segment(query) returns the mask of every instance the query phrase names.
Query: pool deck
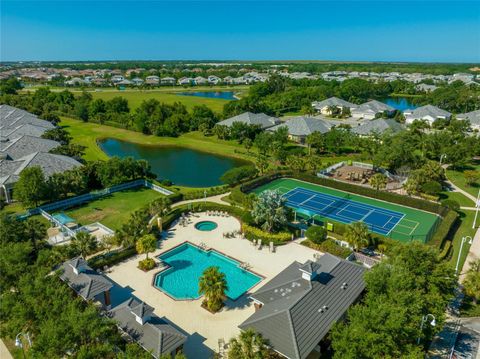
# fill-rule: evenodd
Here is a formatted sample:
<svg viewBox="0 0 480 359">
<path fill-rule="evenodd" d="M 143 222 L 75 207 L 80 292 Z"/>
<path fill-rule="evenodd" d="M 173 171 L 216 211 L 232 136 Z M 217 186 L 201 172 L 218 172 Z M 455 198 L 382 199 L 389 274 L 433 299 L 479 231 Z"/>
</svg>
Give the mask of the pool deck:
<svg viewBox="0 0 480 359">
<path fill-rule="evenodd" d="M 130 294 L 146 302 L 155 308 L 155 314 L 166 319 L 189 336 L 184 348 L 185 353 L 188 357 L 197 358 L 210 358 L 214 350 L 218 350 L 218 339 L 222 338 L 227 342 L 232 337 L 239 333 L 238 325 L 254 313 L 254 308 L 247 294 L 234 301 L 228 300 L 222 311 L 215 314 L 210 313 L 201 307 L 202 299 L 182 301 L 175 300 L 158 290 L 152 285 L 157 269 L 146 273 L 137 268 L 138 261 L 146 256 L 142 255 L 133 257 L 113 267 L 106 275 L 118 285 L 112 291 L 113 306 L 127 299 Z M 295 260 L 302 262 L 313 258 L 313 254 L 318 252 L 294 242 L 276 248 L 276 253 L 269 253 L 268 243 L 262 250 L 256 249 L 248 240 L 237 238 L 223 238 L 223 233 L 240 230 L 240 222 L 233 217 L 206 216 L 205 212 L 190 218 L 190 223 L 184 227 L 176 223 L 167 233 L 159 248 L 151 257 L 155 257 L 186 241 L 199 245 L 204 242 L 207 249 L 212 248 L 229 256 L 239 261 L 249 263 L 251 271 L 259 274 L 265 278 L 249 291 L 254 292 Z M 218 227 L 214 230 L 209 232 L 202 232 L 194 228 L 195 223 L 204 220 L 212 220 L 218 223 Z"/>
</svg>

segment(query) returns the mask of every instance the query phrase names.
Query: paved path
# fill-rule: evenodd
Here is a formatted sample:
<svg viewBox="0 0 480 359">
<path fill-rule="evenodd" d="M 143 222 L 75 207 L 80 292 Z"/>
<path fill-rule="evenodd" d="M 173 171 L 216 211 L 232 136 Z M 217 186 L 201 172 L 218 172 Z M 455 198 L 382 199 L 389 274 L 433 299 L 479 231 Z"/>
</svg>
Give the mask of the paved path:
<svg viewBox="0 0 480 359">
<path fill-rule="evenodd" d="M 461 188 L 454 184 L 454 183 L 447 179 L 446 182 L 447 183 L 454 189 L 454 192 L 459 192 L 463 194 L 466 197 L 470 199 L 475 203 L 476 201 L 476 197 L 465 191 Z"/>
<path fill-rule="evenodd" d="M 467 273 L 470 268 L 470 263 L 475 260 L 480 259 L 480 228 L 478 228 L 473 239 L 473 243 L 470 247 L 469 252 L 462 268 L 460 279 L 461 283 L 464 279 L 465 275 L 465 273 Z"/>
<path fill-rule="evenodd" d="M 231 193 L 230 192 L 226 193 L 209 197 L 206 197 L 206 199 L 202 198 L 189 200 L 185 200 L 178 202 L 175 203 L 171 206 L 172 208 L 185 204 L 198 202 L 202 202 L 206 200 L 208 202 L 212 202 L 224 205 L 229 205 L 231 204 L 227 202 L 222 200 L 222 198 L 227 196 Z"/>
<path fill-rule="evenodd" d="M 0 358 L 3 359 L 13 359 L 13 358 L 3 341 L 4 340 L 0 340 Z"/>
</svg>

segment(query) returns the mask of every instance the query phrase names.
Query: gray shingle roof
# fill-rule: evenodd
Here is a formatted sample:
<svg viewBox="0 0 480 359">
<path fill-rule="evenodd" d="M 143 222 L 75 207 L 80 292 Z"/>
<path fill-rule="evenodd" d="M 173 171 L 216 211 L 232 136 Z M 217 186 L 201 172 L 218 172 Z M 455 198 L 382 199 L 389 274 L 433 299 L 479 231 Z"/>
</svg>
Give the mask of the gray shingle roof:
<svg viewBox="0 0 480 359">
<path fill-rule="evenodd" d="M 469 120 L 472 125 L 480 125 L 480 110 L 475 110 L 477 111 L 472 111 L 467 113 L 459 114 L 456 117 L 461 120 Z"/>
<path fill-rule="evenodd" d="M 297 136 L 306 136 L 314 132 L 318 132 L 325 133 L 329 131 L 331 126 L 327 121 L 321 119 L 306 117 L 300 116 L 302 117 L 296 117 L 276 126 L 270 128 L 269 131 L 274 131 L 283 126 L 287 128 L 290 135 Z"/>
<path fill-rule="evenodd" d="M 239 122 L 244 123 L 250 125 L 259 125 L 262 129 L 269 128 L 281 122 L 278 118 L 269 116 L 263 113 L 256 113 L 246 112 L 241 114 L 219 122 L 219 125 L 227 126 L 231 126 L 235 122 Z"/>
<path fill-rule="evenodd" d="M 138 323 L 133 312 L 143 305 L 147 308 L 151 308 L 150 306 L 131 297 L 130 299 L 119 305 L 108 312 L 109 317 L 115 320 L 121 329 L 148 351 L 150 351 L 155 358 L 158 358 L 164 354 L 169 354 L 175 350 L 185 342 L 187 337 L 179 331 L 162 319 L 155 315 L 151 315 L 144 324 Z"/>
<path fill-rule="evenodd" d="M 253 328 L 267 338 L 274 349 L 291 359 L 305 359 L 328 332 L 333 324 L 343 316 L 349 306 L 353 304 L 363 291 L 365 286 L 363 276 L 365 269 L 357 265 L 325 253 L 321 258 L 314 262 L 302 264 L 295 261 L 250 297 L 264 305 L 238 327 L 242 329 Z M 302 270 L 306 266 L 316 272 L 311 281 L 302 278 Z"/>
<path fill-rule="evenodd" d="M 451 113 L 432 105 L 424 105 L 426 106 L 419 107 L 411 111 L 411 117 L 414 118 L 422 118 L 426 116 L 431 116 L 435 118 L 438 117 L 447 117 L 447 118 L 451 116 Z"/>
<path fill-rule="evenodd" d="M 343 107 L 354 108 L 359 106 L 339 98 L 335 97 L 332 97 L 327 99 L 326 100 L 313 102 L 312 105 L 313 106 L 320 109 L 326 107 L 332 106 Z"/>
<path fill-rule="evenodd" d="M 401 124 L 397 122 L 393 119 L 375 119 L 377 120 L 372 120 L 352 129 L 352 132 L 361 135 L 368 135 L 374 132 L 381 134 L 387 131 L 391 131 L 395 133 L 403 130 L 405 128 Z"/>
<path fill-rule="evenodd" d="M 61 267 L 63 271 L 60 277 L 63 281 L 67 282 L 70 287 L 79 295 L 86 300 L 93 300 L 95 297 L 112 288 L 113 284 L 109 280 L 98 273 L 88 266 L 87 262 L 81 258 L 76 257 L 63 263 Z M 74 271 L 74 268 L 81 270 L 77 275 Z"/>
<path fill-rule="evenodd" d="M 61 145 L 59 142 L 52 140 L 40 138 L 32 136 L 23 135 L 23 136 L 13 139 L 9 140 L 6 142 L 0 142 L 0 153 L 7 155 L 9 159 L 16 160 L 27 155 L 37 152 L 47 152 Z"/>
<path fill-rule="evenodd" d="M 45 127 L 40 126 L 31 124 L 23 124 L 13 128 L 1 129 L 2 135 L 11 139 L 17 138 L 23 136 L 21 135 L 26 135 L 36 137 L 41 137 L 48 129 Z"/>
<path fill-rule="evenodd" d="M 0 105 L 0 130 L 4 131 L 7 130 L 11 130 L 21 125 L 28 124 L 34 125 L 48 129 L 53 129 L 55 126 L 51 123 L 47 121 L 40 119 L 36 116 L 24 110 L 19 109 L 8 105 Z"/>
<path fill-rule="evenodd" d="M 394 108 L 384 103 L 380 102 L 376 100 L 372 100 L 370 101 L 365 103 L 352 110 L 352 114 L 355 113 L 374 113 L 372 114 L 382 113 L 386 111 L 389 112 L 396 110 Z"/>
</svg>

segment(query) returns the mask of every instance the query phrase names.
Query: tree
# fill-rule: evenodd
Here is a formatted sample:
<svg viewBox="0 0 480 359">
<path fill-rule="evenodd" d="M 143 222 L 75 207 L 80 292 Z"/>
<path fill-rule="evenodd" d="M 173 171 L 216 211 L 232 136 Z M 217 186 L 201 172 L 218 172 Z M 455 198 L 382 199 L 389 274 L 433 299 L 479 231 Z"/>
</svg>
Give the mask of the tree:
<svg viewBox="0 0 480 359">
<path fill-rule="evenodd" d="M 56 128 L 48 130 L 43 133 L 41 137 L 46 139 L 50 139 L 55 141 L 60 142 L 61 145 L 68 145 L 70 142 L 72 138 L 68 131 L 67 132 L 64 128 L 58 127 L 56 127 Z"/>
<path fill-rule="evenodd" d="M 97 249 L 98 245 L 97 239 L 93 236 L 87 232 L 81 231 L 76 233 L 76 235 L 72 238 L 71 242 L 71 246 L 85 258 L 88 255 Z"/>
<path fill-rule="evenodd" d="M 224 273 L 220 272 L 219 267 L 212 266 L 205 269 L 202 275 L 199 280 L 199 294 L 205 296 L 204 305 L 210 310 L 214 312 L 218 311 L 222 306 L 223 302 L 226 297 L 226 292 L 228 289 L 226 278 Z"/>
<path fill-rule="evenodd" d="M 270 133 L 266 132 L 261 132 L 255 137 L 254 144 L 257 148 L 260 154 L 261 155 L 266 156 L 267 154 L 270 150 L 272 142 L 272 136 Z"/>
<path fill-rule="evenodd" d="M 465 170 L 464 172 L 464 176 L 467 184 L 470 186 L 472 186 L 478 182 L 480 178 L 480 171 L 472 170 Z"/>
<path fill-rule="evenodd" d="M 251 147 L 252 149 L 253 143 L 252 139 L 248 138 L 243 141 L 243 145 L 249 154 Z"/>
<path fill-rule="evenodd" d="M 255 165 L 261 175 L 265 173 L 269 166 L 269 162 L 267 157 L 263 155 L 259 155 L 256 159 Z"/>
<path fill-rule="evenodd" d="M 355 222 L 346 227 L 344 235 L 344 239 L 353 247 L 355 251 L 358 251 L 361 246 L 368 246 L 371 240 L 369 231 L 367 225 L 363 222 Z"/>
<path fill-rule="evenodd" d="M 387 182 L 387 178 L 384 174 L 380 173 L 376 173 L 369 179 L 369 183 L 371 187 L 378 191 L 381 189 L 382 189 L 386 188 Z"/>
<path fill-rule="evenodd" d="M 141 209 L 134 212 L 130 217 L 127 223 L 123 224 L 117 235 L 123 247 L 126 248 L 134 245 L 138 239 L 148 232 L 148 226 L 150 218 L 150 214 L 148 209 Z"/>
<path fill-rule="evenodd" d="M 163 216 L 166 212 L 170 211 L 171 207 L 171 200 L 167 197 L 161 197 L 151 202 L 149 206 L 150 215 L 154 216 L 154 215 L 158 214 L 159 216 Z"/>
<path fill-rule="evenodd" d="M 327 232 L 325 228 L 321 226 L 311 225 L 307 230 L 305 234 L 307 238 L 307 239 L 316 244 L 320 244 L 326 240 L 327 236 Z"/>
<path fill-rule="evenodd" d="M 422 184 L 421 188 L 422 192 L 423 192 L 429 195 L 435 196 L 439 194 L 442 190 L 442 187 L 440 183 L 434 181 L 430 181 L 423 184 Z"/>
<path fill-rule="evenodd" d="M 271 232 L 286 225 L 287 221 L 287 211 L 285 207 L 286 200 L 284 199 L 279 191 L 272 190 L 268 190 L 263 192 L 259 195 L 257 200 L 254 204 L 252 212 L 252 216 L 257 224 L 261 224 L 262 229 L 266 231 Z"/>
<path fill-rule="evenodd" d="M 463 283 L 464 290 L 467 295 L 472 298 L 473 301 L 476 305 L 480 297 L 480 259 L 475 260 L 470 263 L 470 268 L 466 274 L 465 279 Z"/>
<path fill-rule="evenodd" d="M 235 167 L 227 171 L 221 176 L 220 180 L 225 183 L 229 185 L 233 185 L 245 179 L 254 177 L 257 173 L 257 169 L 253 166 L 247 166 Z"/>
<path fill-rule="evenodd" d="M 237 338 L 231 338 L 229 344 L 228 359 L 263 359 L 269 357 L 269 351 L 267 345 L 267 341 L 263 338 L 261 334 L 250 328 L 241 332 Z"/>
<path fill-rule="evenodd" d="M 38 247 L 37 243 L 45 237 L 47 233 L 46 225 L 42 222 L 35 218 L 29 218 L 25 223 L 25 235 L 27 239 L 31 242 L 34 252 L 37 252 Z"/>
<path fill-rule="evenodd" d="M 24 169 L 20 174 L 20 177 L 16 184 L 15 183 L 14 192 L 15 196 L 27 207 L 37 207 L 40 201 L 45 198 L 45 192 L 47 187 L 44 175 L 42 170 L 39 166 L 35 166 Z"/>
<path fill-rule="evenodd" d="M 136 249 L 139 254 L 146 254 L 146 259 L 148 259 L 148 254 L 155 251 L 156 247 L 156 244 L 157 240 L 153 234 L 148 234 L 138 239 L 136 243 Z"/>
<path fill-rule="evenodd" d="M 419 184 L 416 179 L 412 178 L 408 178 L 408 180 L 404 183 L 403 188 L 407 193 L 407 194 L 411 196 L 417 194 L 419 190 Z"/>
<path fill-rule="evenodd" d="M 287 157 L 285 164 L 287 167 L 296 172 L 302 172 L 305 170 L 306 164 L 303 158 L 298 156 L 299 155 L 291 155 Z"/>
</svg>

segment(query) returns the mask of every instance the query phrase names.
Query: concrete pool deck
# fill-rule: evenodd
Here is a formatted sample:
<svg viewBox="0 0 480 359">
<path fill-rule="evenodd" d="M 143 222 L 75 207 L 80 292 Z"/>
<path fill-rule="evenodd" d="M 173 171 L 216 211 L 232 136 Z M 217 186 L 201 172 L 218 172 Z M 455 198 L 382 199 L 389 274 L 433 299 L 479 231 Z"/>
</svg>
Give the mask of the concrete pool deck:
<svg viewBox="0 0 480 359">
<path fill-rule="evenodd" d="M 189 336 L 184 348 L 184 352 L 188 357 L 197 358 L 209 358 L 218 347 L 218 340 L 222 338 L 227 342 L 232 337 L 239 333 L 237 326 L 250 316 L 254 311 L 253 305 L 245 294 L 236 301 L 228 300 L 223 310 L 215 314 L 210 313 L 201 307 L 202 299 L 187 301 L 176 301 L 156 288 L 152 285 L 157 269 L 146 273 L 137 268 L 138 261 L 146 256 L 142 255 L 133 257 L 113 267 L 106 275 L 119 286 L 112 291 L 112 306 L 117 305 L 127 294 L 131 294 L 155 308 L 155 314 L 166 319 Z M 151 257 L 155 257 L 186 241 L 199 245 L 203 242 L 207 248 L 212 248 L 227 255 L 250 265 L 250 270 L 266 277 L 249 291 L 254 292 L 295 260 L 302 262 L 313 258 L 314 253 L 318 252 L 294 242 L 276 248 L 276 253 L 269 253 L 268 242 L 261 251 L 255 248 L 249 240 L 237 238 L 224 238 L 222 233 L 240 230 L 240 222 L 233 217 L 208 216 L 205 212 L 190 217 L 188 225 L 182 226 L 177 223 L 167 231 L 159 247 Z M 213 220 L 219 225 L 214 231 L 203 232 L 194 228 L 195 223 L 206 220 Z"/>
</svg>

